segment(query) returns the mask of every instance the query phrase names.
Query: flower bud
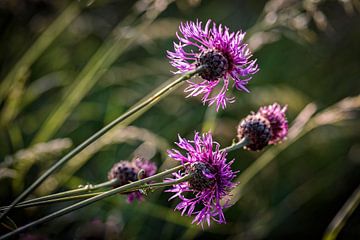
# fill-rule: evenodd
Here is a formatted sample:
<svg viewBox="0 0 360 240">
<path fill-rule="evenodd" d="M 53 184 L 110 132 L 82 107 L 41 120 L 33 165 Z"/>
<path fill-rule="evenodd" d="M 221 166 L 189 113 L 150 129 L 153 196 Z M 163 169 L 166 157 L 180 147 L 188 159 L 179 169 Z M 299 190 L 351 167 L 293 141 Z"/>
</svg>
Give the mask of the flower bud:
<svg viewBox="0 0 360 240">
<path fill-rule="evenodd" d="M 110 180 L 114 179 L 118 179 L 119 182 L 115 187 L 121 186 L 126 184 L 137 180 L 137 174 L 139 170 L 139 169 L 134 166 L 131 162 L 127 161 L 121 161 L 115 164 L 114 164 L 108 174 L 108 179 Z"/>
<path fill-rule="evenodd" d="M 247 117 L 241 121 L 238 127 L 238 138 L 242 140 L 245 136 L 248 142 L 245 148 L 252 151 L 258 151 L 262 149 L 268 145 L 271 138 L 271 127 L 270 123 L 267 119 L 262 116 L 258 114 L 247 115 Z"/>
</svg>

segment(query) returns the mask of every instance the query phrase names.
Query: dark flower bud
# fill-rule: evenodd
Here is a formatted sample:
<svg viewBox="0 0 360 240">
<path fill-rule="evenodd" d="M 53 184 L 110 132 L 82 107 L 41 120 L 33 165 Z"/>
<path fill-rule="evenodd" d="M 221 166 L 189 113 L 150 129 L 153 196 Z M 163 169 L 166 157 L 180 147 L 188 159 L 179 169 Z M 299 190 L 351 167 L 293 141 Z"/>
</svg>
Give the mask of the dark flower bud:
<svg viewBox="0 0 360 240">
<path fill-rule="evenodd" d="M 247 138 L 248 143 L 245 148 L 252 151 L 258 151 L 262 149 L 268 145 L 271 138 L 271 126 L 269 121 L 264 117 L 258 114 L 247 115 L 247 117 L 241 121 L 238 127 L 238 138 L 240 139 Z"/>
<path fill-rule="evenodd" d="M 117 187 L 145 178 L 149 177 L 155 174 L 157 170 L 156 165 L 152 162 L 139 157 L 135 157 L 132 161 L 121 161 L 113 165 L 111 169 L 108 174 L 108 179 L 110 180 L 114 179 L 118 179 L 119 182 L 112 187 Z M 126 193 L 128 196 L 128 202 L 130 203 L 137 199 L 138 201 L 143 199 L 141 191 L 135 191 L 130 193 Z"/>
<path fill-rule="evenodd" d="M 115 187 L 121 186 L 126 184 L 137 180 L 137 176 L 139 169 L 132 164 L 131 162 L 127 161 L 121 161 L 115 164 L 114 164 L 108 174 L 108 180 L 117 179 L 119 180 L 119 182 Z"/>
</svg>

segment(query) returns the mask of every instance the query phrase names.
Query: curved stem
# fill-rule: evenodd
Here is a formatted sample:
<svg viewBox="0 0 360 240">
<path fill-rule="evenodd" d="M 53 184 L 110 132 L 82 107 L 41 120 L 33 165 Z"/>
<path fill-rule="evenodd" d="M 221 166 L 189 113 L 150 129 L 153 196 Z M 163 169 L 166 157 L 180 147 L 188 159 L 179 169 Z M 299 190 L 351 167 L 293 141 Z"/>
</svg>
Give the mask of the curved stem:
<svg viewBox="0 0 360 240">
<path fill-rule="evenodd" d="M 134 107 L 130 109 L 122 115 L 101 129 L 71 151 L 58 161 L 44 173 L 31 185 L 24 191 L 12 202 L 7 210 L 0 215 L 0 222 L 9 212 L 14 206 L 27 196 L 37 187 L 49 176 L 64 164 L 88 146 L 110 130 L 118 124 L 144 108 L 152 103 L 152 102 L 157 101 L 166 93 L 173 88 L 177 86 L 184 81 L 190 79 L 190 78 L 203 70 L 203 66 L 201 66 L 196 69 L 187 73 L 186 73 L 166 86 L 150 97 L 146 100 L 138 104 Z"/>
<path fill-rule="evenodd" d="M 69 206 L 51 214 L 37 220 L 21 227 L 20 227 L 13 231 L 0 237 L 0 240 L 6 239 L 15 235 L 27 229 L 61 216 L 73 211 L 81 208 L 98 201 L 111 196 L 115 194 L 124 192 L 129 191 L 133 191 L 137 187 L 141 188 L 150 186 L 151 185 L 146 183 L 160 179 L 161 179 L 167 175 L 178 171 L 184 168 L 186 164 L 185 164 L 170 169 L 149 177 L 121 186 L 100 194 Z M 173 182 L 169 182 L 165 184 L 169 184 L 173 185 Z M 164 184 L 159 186 L 165 186 Z"/>
<path fill-rule="evenodd" d="M 248 139 L 245 137 L 243 138 L 238 142 L 231 145 L 225 148 L 224 148 L 220 150 L 228 153 L 235 150 L 239 149 L 245 146 L 249 143 Z"/>
<path fill-rule="evenodd" d="M 95 196 L 105 192 L 94 192 L 96 193 L 91 193 L 83 194 L 72 196 L 62 197 L 45 200 L 36 201 L 25 203 L 27 202 L 23 202 L 18 204 L 13 208 L 19 209 L 17 208 L 23 208 L 32 207 L 49 204 L 54 203 L 69 201 L 87 198 Z M 7 206 L 5 207 L 0 208 L 0 211 L 4 211 L 10 207 Z"/>
<path fill-rule="evenodd" d="M 39 200 L 31 202 L 22 202 L 15 206 L 15 208 L 24 208 L 31 207 L 48 204 L 60 202 L 71 201 L 79 199 L 85 199 L 99 195 L 105 193 L 103 192 L 96 192 L 94 193 L 90 193 L 77 195 L 73 196 L 61 197 L 43 200 Z M 155 190 L 159 188 L 170 186 L 189 180 L 192 176 L 191 175 L 187 175 L 183 177 L 174 181 L 164 182 L 153 183 L 149 184 L 145 184 L 128 190 L 119 192 L 120 193 L 127 193 L 135 191 L 142 189 L 147 190 Z M 5 207 L 0 208 L 0 211 L 4 211 L 9 207 L 7 206 Z"/>
<path fill-rule="evenodd" d="M 92 191 L 100 188 L 113 186 L 119 181 L 116 179 L 112 179 L 114 180 L 107 181 L 96 185 L 88 184 L 80 188 L 62 192 L 49 195 L 24 201 L 16 205 L 15 208 L 23 208 L 37 206 L 47 204 L 74 200 L 92 197 L 100 194 L 104 192 L 100 192 L 89 194 Z M 183 178 L 177 180 L 178 182 L 174 181 L 170 185 L 166 182 L 157 183 L 149 184 L 145 186 L 138 187 L 131 190 L 137 190 L 143 188 L 151 188 L 151 189 L 169 186 L 175 184 L 185 181 L 192 176 L 188 175 Z M 222 149 L 222 151 L 226 151 L 228 152 L 236 150 L 246 145 L 247 143 L 246 139 L 242 139 L 242 140 L 226 148 Z M 0 211 L 6 211 L 10 206 L 3 206 L 5 207 L 0 207 Z M 88 194 L 80 194 L 88 192 Z"/>
<path fill-rule="evenodd" d="M 98 195 L 98 193 L 92 194 L 75 195 L 81 193 L 90 192 L 99 188 L 108 187 L 112 186 L 119 181 L 115 179 L 113 180 L 107 181 L 96 185 L 88 184 L 83 187 L 63 192 L 53 194 L 45 196 L 24 201 L 16 205 L 15 208 L 22 208 L 36 206 L 46 204 L 73 200 L 78 199 L 86 198 Z M 245 138 L 237 143 L 232 144 L 232 145 L 221 150 L 229 152 L 236 150 L 246 145 L 247 141 Z M 166 183 L 162 182 L 163 183 L 155 183 L 147 186 L 152 188 L 157 187 L 161 187 L 170 186 Z M 9 206 L 3 206 L 5 207 L 0 207 L 0 211 L 8 210 Z M 183 182 L 183 179 L 179 179 L 179 182 Z M 176 184 L 175 182 L 172 184 Z M 190 176 L 185 176 L 188 177 Z"/>
</svg>

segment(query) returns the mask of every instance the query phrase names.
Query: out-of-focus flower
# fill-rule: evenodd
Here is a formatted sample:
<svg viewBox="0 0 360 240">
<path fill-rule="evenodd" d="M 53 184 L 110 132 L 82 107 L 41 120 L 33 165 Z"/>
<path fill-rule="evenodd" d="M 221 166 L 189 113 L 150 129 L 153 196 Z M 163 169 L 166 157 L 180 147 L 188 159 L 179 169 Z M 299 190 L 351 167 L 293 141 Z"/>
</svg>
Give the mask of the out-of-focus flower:
<svg viewBox="0 0 360 240">
<path fill-rule="evenodd" d="M 202 102 L 211 105 L 216 103 L 217 111 L 221 107 L 224 109 L 227 103 L 233 103 L 235 98 L 226 96 L 230 83 L 230 79 L 235 80 L 233 85 L 238 90 L 249 92 L 246 86 L 254 74 L 259 70 L 255 60 L 250 60 L 252 55 L 247 45 L 243 41 L 245 35 L 242 31 L 230 32 L 228 27 L 220 25 L 218 27 L 212 20 L 208 20 L 203 29 L 201 20 L 194 22 L 186 22 L 181 24 L 179 28 L 181 35 L 177 34 L 180 43 L 174 43 L 174 52 L 168 51 L 168 57 L 172 66 L 178 69 L 177 73 L 183 73 L 195 69 L 200 66 L 204 66 L 204 70 L 199 75 L 205 80 L 199 83 L 188 80 L 189 85 L 185 90 L 189 96 L 195 96 L 202 95 Z M 222 82 L 222 88 L 215 96 L 211 96 L 212 90 Z"/>
<path fill-rule="evenodd" d="M 114 179 L 118 179 L 119 182 L 113 187 L 118 187 L 138 180 L 138 174 L 142 169 L 142 177 L 144 178 L 149 177 L 155 174 L 157 170 L 156 165 L 150 161 L 137 157 L 130 161 L 120 161 L 114 164 L 108 174 L 108 179 L 110 180 Z M 140 191 L 136 191 L 129 193 L 127 193 L 128 197 L 128 202 L 130 203 L 137 199 L 138 200 L 142 200 L 142 195 Z"/>
<path fill-rule="evenodd" d="M 201 136 L 196 131 L 193 142 L 179 137 L 179 141 L 176 145 L 187 152 L 183 154 L 174 149 L 168 151 L 169 157 L 181 162 L 186 167 L 184 172 L 179 171 L 173 174 L 176 180 L 188 174 L 192 176 L 187 182 L 183 182 L 175 185 L 170 189 L 165 191 L 175 193 L 169 200 L 177 197 L 182 201 L 174 208 L 189 216 L 196 215 L 192 223 L 202 224 L 206 222 L 209 226 L 211 219 L 221 224 L 226 222 L 223 212 L 223 208 L 230 207 L 226 204 L 221 206 L 220 200 L 227 197 L 229 192 L 236 185 L 232 182 L 237 172 L 231 171 L 231 165 L 234 161 L 226 162 L 227 153 L 220 150 L 220 146 L 217 142 L 213 141 L 211 133 L 206 133 Z M 168 182 L 174 179 L 167 179 Z"/>
<path fill-rule="evenodd" d="M 288 106 L 281 107 L 278 103 L 274 103 L 273 105 L 265 106 L 260 108 L 257 113 L 252 113 L 245 118 L 240 123 L 238 127 L 238 138 L 240 139 L 247 138 L 248 143 L 245 147 L 246 149 L 254 151 L 258 151 L 270 144 L 276 144 L 280 142 L 286 138 L 288 131 L 288 124 L 285 113 Z"/>
</svg>

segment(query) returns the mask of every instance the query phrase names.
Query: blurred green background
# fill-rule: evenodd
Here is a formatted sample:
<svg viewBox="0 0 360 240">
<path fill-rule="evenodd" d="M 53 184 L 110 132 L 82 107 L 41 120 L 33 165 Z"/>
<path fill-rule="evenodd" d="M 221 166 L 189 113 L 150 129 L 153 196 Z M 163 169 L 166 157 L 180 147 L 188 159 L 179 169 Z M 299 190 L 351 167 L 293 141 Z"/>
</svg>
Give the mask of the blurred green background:
<svg viewBox="0 0 360 240">
<path fill-rule="evenodd" d="M 191 225 L 191 219 L 172 210 L 178 201 L 167 202 L 171 194 L 158 192 L 150 194 L 143 203 L 127 204 L 125 197 L 118 195 L 67 215 L 28 232 L 44 239 L 286 239 L 321 239 L 329 224 L 360 183 L 360 126 L 359 118 L 360 96 L 360 2 L 356 0 L 331 1 L 309 0 L 298 1 L 284 0 L 258 1 L 143 0 L 135 1 L 115 0 L 61 1 L 39 0 L 2 0 L 0 4 L 0 80 L 0 157 L 1 205 L 8 204 L 43 171 L 65 153 L 125 111 L 139 100 L 172 77 L 170 64 L 166 58 L 166 50 L 171 50 L 180 21 L 199 19 L 205 21 L 210 18 L 229 27 L 234 31 L 241 29 L 248 32 L 246 40 L 258 61 L 261 70 L 249 84 L 250 94 L 234 91 L 237 101 L 218 113 L 202 105 L 199 98 L 184 98 L 183 86 L 144 114 L 116 128 L 75 158 L 38 188 L 33 197 L 77 187 L 82 184 L 104 182 L 107 178 L 107 171 L 117 161 L 140 155 L 153 160 L 162 169 L 174 163 L 166 159 L 166 149 L 171 148 L 178 134 L 192 138 L 194 131 L 211 130 L 223 146 L 229 145 L 236 136 L 236 126 L 241 119 L 260 106 L 277 102 L 288 105 L 288 118 L 290 123 L 297 122 L 291 129 L 288 140 L 282 144 L 257 153 L 240 150 L 229 155 L 237 160 L 233 167 L 240 170 L 240 185 L 234 193 L 234 199 L 239 200 L 225 213 L 229 224 L 202 229 Z M 62 203 L 13 211 L 9 216 L 18 225 L 22 225 L 70 204 Z M 360 209 L 356 209 L 338 235 L 338 239 L 360 239 Z M 1 233 L 8 231 L 1 226 Z M 22 238 L 30 237 L 25 233 Z"/>
</svg>

